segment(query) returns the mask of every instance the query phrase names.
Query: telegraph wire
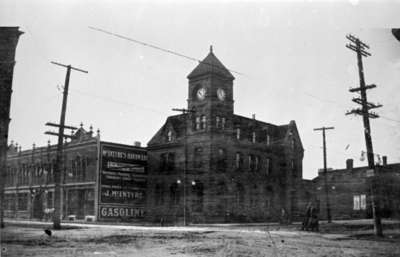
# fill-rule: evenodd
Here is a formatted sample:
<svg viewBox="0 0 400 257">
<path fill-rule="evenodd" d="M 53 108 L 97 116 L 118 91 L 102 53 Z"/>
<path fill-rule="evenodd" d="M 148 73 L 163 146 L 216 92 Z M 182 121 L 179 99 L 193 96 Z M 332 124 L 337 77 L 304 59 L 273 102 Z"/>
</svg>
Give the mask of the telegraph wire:
<svg viewBox="0 0 400 257">
<path fill-rule="evenodd" d="M 218 68 L 218 67 L 210 63 L 204 62 L 202 60 L 186 55 L 182 54 L 178 52 L 174 51 L 154 45 L 146 42 L 131 38 L 131 37 L 124 36 L 120 34 L 114 33 L 103 29 L 90 26 L 88 26 L 89 29 L 107 34 L 113 36 L 132 42 L 148 47 L 164 52 L 193 61 L 200 63 L 201 63 L 212 66 L 216 68 Z M 228 70 L 239 75 L 245 76 L 246 75 L 242 73 L 231 69 L 226 69 Z"/>
</svg>

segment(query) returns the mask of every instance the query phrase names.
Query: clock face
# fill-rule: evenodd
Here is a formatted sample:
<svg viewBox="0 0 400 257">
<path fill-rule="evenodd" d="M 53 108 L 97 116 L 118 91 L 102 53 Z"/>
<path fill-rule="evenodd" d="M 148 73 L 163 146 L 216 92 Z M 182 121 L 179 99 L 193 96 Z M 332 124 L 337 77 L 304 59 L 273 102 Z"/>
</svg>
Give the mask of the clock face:
<svg viewBox="0 0 400 257">
<path fill-rule="evenodd" d="M 218 88 L 217 93 L 218 98 L 222 101 L 225 100 L 226 94 L 224 90 L 220 88 Z"/>
<path fill-rule="evenodd" d="M 197 94 L 197 98 L 200 100 L 204 100 L 206 95 L 206 89 L 204 88 L 200 88 L 199 90 L 198 88 Z"/>
</svg>

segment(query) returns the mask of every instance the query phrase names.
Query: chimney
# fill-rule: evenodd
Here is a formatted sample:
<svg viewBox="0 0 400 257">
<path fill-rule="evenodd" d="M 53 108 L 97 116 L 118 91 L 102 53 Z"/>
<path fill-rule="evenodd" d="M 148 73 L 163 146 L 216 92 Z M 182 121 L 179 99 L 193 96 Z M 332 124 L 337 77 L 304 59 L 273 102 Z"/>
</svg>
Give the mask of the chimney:
<svg viewBox="0 0 400 257">
<path fill-rule="evenodd" d="M 252 114 L 252 119 L 255 120 L 256 118 L 256 114 Z"/>
<path fill-rule="evenodd" d="M 141 147 L 141 142 L 139 141 L 135 141 L 134 144 L 135 147 Z"/>
<path fill-rule="evenodd" d="M 353 169 L 353 159 L 347 159 L 346 162 L 346 169 L 349 170 Z"/>
<path fill-rule="evenodd" d="M 383 166 L 386 166 L 387 164 L 387 156 L 383 156 L 382 158 L 383 162 Z"/>
</svg>

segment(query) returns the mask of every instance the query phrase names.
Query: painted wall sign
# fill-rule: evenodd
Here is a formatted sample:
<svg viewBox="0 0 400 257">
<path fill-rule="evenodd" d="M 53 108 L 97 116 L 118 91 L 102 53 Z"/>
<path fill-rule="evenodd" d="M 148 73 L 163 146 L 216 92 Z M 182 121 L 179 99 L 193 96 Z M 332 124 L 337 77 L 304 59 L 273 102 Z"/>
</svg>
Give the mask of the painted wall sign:
<svg viewBox="0 0 400 257">
<path fill-rule="evenodd" d="M 146 170 L 147 158 L 146 151 L 144 150 L 121 146 L 106 143 L 102 143 L 100 154 L 101 161 L 99 179 L 99 220 L 105 220 L 128 221 L 134 219 L 140 219 L 144 217 L 144 207 L 146 199 Z"/>
</svg>

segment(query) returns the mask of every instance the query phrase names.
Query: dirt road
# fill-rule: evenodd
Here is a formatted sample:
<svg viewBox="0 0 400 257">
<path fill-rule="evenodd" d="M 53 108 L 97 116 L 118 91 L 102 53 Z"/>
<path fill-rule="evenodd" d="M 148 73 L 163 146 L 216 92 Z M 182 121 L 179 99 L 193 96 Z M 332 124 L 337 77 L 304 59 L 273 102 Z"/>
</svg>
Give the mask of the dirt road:
<svg viewBox="0 0 400 257">
<path fill-rule="evenodd" d="M 53 231 L 52 236 L 47 236 L 40 227 L 34 228 L 30 227 L 10 225 L 1 231 L 2 241 L 2 257 L 17 256 L 52 256 L 56 257 L 67 256 L 94 256 L 98 257 L 107 256 L 141 256 L 145 257 L 156 256 L 224 256 L 228 257 L 245 256 L 253 257 L 264 256 L 282 257 L 287 256 L 302 256 L 306 257 L 321 256 L 355 257 L 368 256 L 385 256 L 396 257 L 400 256 L 400 242 L 399 231 L 395 231 L 389 236 L 383 239 L 376 239 L 368 233 L 360 233 L 356 236 L 347 234 L 318 233 L 304 232 L 291 229 L 267 230 L 265 226 L 255 227 L 244 227 L 231 229 L 211 227 L 195 228 L 187 230 L 176 228 L 138 228 L 132 229 L 121 226 L 113 227 L 95 227 L 85 228 L 79 227 L 57 231 Z"/>
</svg>

